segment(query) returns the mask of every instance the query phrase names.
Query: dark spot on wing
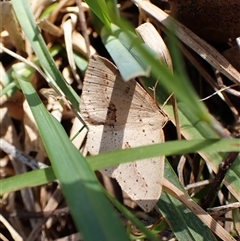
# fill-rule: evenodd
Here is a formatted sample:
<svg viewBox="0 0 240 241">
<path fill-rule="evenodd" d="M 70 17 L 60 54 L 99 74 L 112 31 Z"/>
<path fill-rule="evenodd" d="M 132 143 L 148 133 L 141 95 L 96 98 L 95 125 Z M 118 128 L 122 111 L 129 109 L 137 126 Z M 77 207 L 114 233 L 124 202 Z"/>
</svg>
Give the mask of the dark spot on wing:
<svg viewBox="0 0 240 241">
<path fill-rule="evenodd" d="M 115 105 L 111 102 L 110 101 L 108 108 L 106 120 L 108 122 L 110 122 L 110 124 L 117 121 L 117 116 L 116 114 L 117 110 Z"/>
<path fill-rule="evenodd" d="M 130 90 L 130 87 L 129 86 L 125 88 L 125 93 L 128 94 Z"/>
</svg>

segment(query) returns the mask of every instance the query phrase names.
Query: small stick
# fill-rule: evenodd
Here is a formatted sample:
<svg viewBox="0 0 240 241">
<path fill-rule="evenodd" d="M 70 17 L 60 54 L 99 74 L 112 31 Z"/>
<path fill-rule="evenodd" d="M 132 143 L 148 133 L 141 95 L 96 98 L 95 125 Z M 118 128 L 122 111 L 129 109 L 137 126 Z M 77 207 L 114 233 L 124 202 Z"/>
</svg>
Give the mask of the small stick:
<svg viewBox="0 0 240 241">
<path fill-rule="evenodd" d="M 88 58 L 90 58 L 91 54 L 90 49 L 90 44 L 89 37 L 87 31 L 87 25 L 82 4 L 82 0 L 77 0 L 76 2 L 79 9 L 78 13 L 83 33 L 83 34 L 85 41 L 87 53 Z"/>
<path fill-rule="evenodd" d="M 218 173 L 217 173 L 210 189 L 209 190 L 207 195 L 203 201 L 201 206 L 205 211 L 212 203 L 212 202 L 215 198 L 220 188 L 220 186 L 227 172 L 230 168 L 233 163 L 237 157 L 239 153 L 240 152 L 230 152 L 224 161 L 220 163 Z"/>
<path fill-rule="evenodd" d="M 34 212 L 25 211 L 19 210 L 12 212 L 2 212 L 3 217 L 8 218 L 23 218 L 27 219 L 32 218 L 47 218 L 55 216 L 56 217 L 67 215 L 69 214 L 69 209 L 68 207 L 64 207 L 64 208 L 57 209 L 52 211 Z"/>
<path fill-rule="evenodd" d="M 18 150 L 12 145 L 6 141 L 4 139 L 0 138 L 0 144 L 1 142 L 0 149 L 1 149 L 6 153 L 10 155 L 16 160 L 18 160 L 25 164 L 33 169 L 45 168 L 48 167 L 46 164 L 36 161 L 35 159 L 28 155 Z"/>
</svg>

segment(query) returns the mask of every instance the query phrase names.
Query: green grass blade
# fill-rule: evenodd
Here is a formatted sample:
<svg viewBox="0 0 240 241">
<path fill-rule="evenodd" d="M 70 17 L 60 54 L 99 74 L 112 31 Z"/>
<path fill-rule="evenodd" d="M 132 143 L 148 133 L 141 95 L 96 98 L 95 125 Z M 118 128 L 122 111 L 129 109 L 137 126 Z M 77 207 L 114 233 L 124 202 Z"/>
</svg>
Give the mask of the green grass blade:
<svg viewBox="0 0 240 241">
<path fill-rule="evenodd" d="M 208 227 L 204 225 L 200 219 L 187 208 L 181 202 L 164 191 L 163 191 L 160 199 L 158 202 L 158 206 L 160 211 L 167 220 L 169 224 L 177 239 L 181 241 L 190 240 L 216 240 L 216 239 L 212 232 Z M 164 174 L 166 179 L 167 179 L 177 187 L 182 190 L 184 190 L 172 168 L 166 160 L 165 167 L 165 172 Z"/>
<path fill-rule="evenodd" d="M 179 240 L 199 240 L 200 236 L 204 240 L 215 240 L 210 230 L 191 212 L 179 201 L 167 193 L 163 192 L 160 199 L 158 203 L 160 210 L 166 218 L 167 218 L 171 228 Z M 45 168 L 47 169 L 36 170 L 23 174 L 15 176 L 16 177 L 7 178 L 1 181 L 1 185 L 3 188 L 0 193 L 1 196 L 5 193 L 18 190 L 21 188 L 35 186 L 44 184 L 51 181 L 55 180 L 55 176 L 52 168 Z M 115 200 L 108 194 L 107 195 L 108 197 L 127 219 L 131 220 L 146 236 L 150 240 L 155 240 L 154 235 L 150 232 L 137 220 L 135 216 L 124 207 Z M 179 182 L 175 174 L 171 168 L 168 162 L 166 160 L 165 171 L 165 177 L 177 187 L 183 190 L 183 188 Z"/>
<path fill-rule="evenodd" d="M 111 20 L 109 19 L 111 19 L 106 1 L 102 0 L 93 0 L 95 1 L 89 0 L 84 1 L 89 5 L 90 8 L 99 19 L 106 27 L 110 28 Z"/>
<path fill-rule="evenodd" d="M 44 70 L 47 75 L 51 78 L 50 80 L 54 81 L 52 84 L 59 87 L 65 95 L 73 105 L 74 107 L 78 109 L 79 97 L 75 93 L 71 87 L 67 84 L 62 75 L 56 66 L 54 61 L 49 52 L 37 25 L 36 24 L 33 16 L 31 10 L 28 0 L 12 0 L 11 2 L 15 13 L 20 24 L 33 49 L 39 60 L 41 66 Z"/>
<path fill-rule="evenodd" d="M 190 110 L 201 120 L 212 123 L 212 119 L 202 102 L 199 101 L 195 91 L 186 76 L 183 72 L 173 75 L 166 65 L 157 59 L 155 54 L 147 48 L 144 44 L 140 44 L 141 40 L 139 38 L 135 33 L 131 31 L 131 27 L 129 27 L 129 24 L 122 20 L 118 22 L 119 26 L 111 29 L 112 31 L 108 30 L 103 32 L 102 37 L 102 41 L 106 44 L 107 50 L 108 48 L 107 44 L 111 46 L 111 42 L 113 39 L 116 43 L 118 38 L 117 46 L 123 46 L 117 48 L 109 47 L 109 53 L 112 57 L 115 63 L 120 66 L 120 70 L 121 74 L 128 73 L 130 67 L 135 66 L 135 61 L 131 62 L 131 58 L 140 61 L 146 65 L 151 67 L 151 73 L 155 80 L 156 81 L 160 79 L 160 84 L 165 87 L 169 91 L 174 93 L 177 98 L 187 105 Z M 129 56 L 129 52 L 133 57 L 127 59 L 127 64 L 123 67 L 121 67 L 126 61 L 126 59 L 121 58 L 121 61 L 118 60 L 119 56 Z M 177 44 L 174 38 L 170 40 Z M 175 62 L 179 62 L 178 58 Z M 178 50 L 174 49 L 175 53 Z M 151 86 L 155 86 L 155 83 L 154 84 Z M 177 64 L 181 64 L 181 62 Z"/>
<path fill-rule="evenodd" d="M 137 219 L 135 215 L 124 206 L 120 203 L 114 198 L 106 191 L 105 192 L 107 196 L 114 205 L 121 213 L 122 214 L 128 219 L 126 220 L 130 220 L 132 224 L 134 224 L 141 232 L 145 234 L 146 238 L 151 241 L 156 241 L 158 240 L 152 232 L 146 228 L 144 224 L 139 220 Z"/>
<path fill-rule="evenodd" d="M 47 111 L 30 83 L 23 79 L 19 78 L 19 83 L 28 102 L 36 122 L 47 153 L 51 162 L 55 174 L 58 180 L 60 181 L 64 196 L 68 204 L 76 226 L 83 236 L 85 240 L 97 241 L 102 240 L 111 240 L 114 236 L 114 240 L 128 240 L 127 236 L 116 214 L 103 193 L 94 173 L 86 161 L 77 149 L 73 146 L 60 123 L 52 116 Z"/>
<path fill-rule="evenodd" d="M 181 132 L 184 137 L 189 140 L 194 139 L 198 139 L 207 138 L 205 139 L 217 138 L 219 137 L 212 129 L 210 125 L 206 122 L 200 121 L 194 115 L 187 107 L 184 103 L 178 103 L 180 126 L 181 124 Z M 240 170 L 239 166 L 240 158 L 240 154 L 238 156 L 224 178 L 224 182 L 226 186 L 233 195 L 240 201 L 239 186 L 240 188 Z M 200 151 L 199 153 L 211 168 L 216 172 L 217 172 L 219 165 L 224 159 L 227 153 L 234 150 L 227 149 L 217 150 L 213 151 L 212 149 Z M 169 114 L 170 118 L 174 118 L 173 116 L 172 107 L 168 105 L 164 107 L 165 111 Z M 238 148 L 235 151 L 239 152 L 240 148 L 238 146 L 240 143 L 240 139 L 235 139 L 236 143 L 234 144 Z M 221 140 L 226 140 L 225 138 Z"/>
<path fill-rule="evenodd" d="M 130 162 L 138 160 L 142 160 L 147 158 L 151 158 L 159 156 L 165 156 L 177 154 L 183 154 L 192 153 L 200 151 L 206 153 L 214 155 L 218 151 L 224 151 L 222 152 L 231 151 L 237 151 L 240 147 L 240 143 L 238 139 L 205 139 L 201 140 L 193 140 L 189 141 L 185 140 L 181 141 L 169 141 L 165 143 L 156 144 L 147 146 L 139 147 L 128 149 L 114 151 L 112 152 L 102 153 L 96 156 L 90 156 L 86 158 L 86 159 L 93 170 L 97 170 L 108 167 L 116 165 L 120 163 Z M 239 176 L 238 172 L 235 173 L 235 164 L 233 164 L 234 170 L 229 170 L 232 181 L 237 182 Z M 15 190 L 10 187 L 5 190 Z M 45 180 L 41 180 L 41 184 L 43 184 Z M 22 188 L 21 184 L 17 189 Z M 2 192 L 6 192 L 3 188 Z M 54 179 L 48 180 L 53 181 Z M 238 158 L 240 158 L 240 154 Z"/>
<path fill-rule="evenodd" d="M 100 154 L 96 156 L 91 156 L 87 158 L 91 164 L 92 167 L 97 170 L 108 167 L 113 166 L 120 163 L 130 162 L 138 160 L 142 160 L 147 158 L 151 158 L 159 156 L 168 156 L 178 154 L 183 154 L 199 152 L 203 152 L 214 153 L 217 151 L 235 151 L 240 149 L 240 143 L 238 139 L 203 139 L 201 140 L 194 140 L 186 141 L 188 140 L 176 141 L 170 141 L 163 143 L 150 145 L 142 147 L 138 147 L 129 149 L 119 150 Z"/>
<path fill-rule="evenodd" d="M 146 49 L 146 51 L 150 51 L 154 55 L 153 51 L 135 35 L 129 31 L 122 31 L 117 25 L 111 24 L 111 30 L 107 29 L 108 28 L 103 27 L 101 31 L 101 37 L 103 42 L 105 46 L 118 68 L 124 81 L 128 81 L 136 77 L 143 76 L 150 76 L 150 66 L 138 52 L 137 46 L 141 45 L 141 47 Z M 155 55 L 156 59 L 157 57 L 156 53 Z M 130 34 L 131 38 L 128 37 Z M 131 68 L 128 67 L 131 66 Z"/>
<path fill-rule="evenodd" d="M 185 102 L 179 101 L 178 104 L 178 113 L 180 128 L 181 133 L 185 139 L 190 140 L 212 139 L 219 138 L 219 136 L 213 129 L 210 123 L 200 119 L 189 107 Z M 224 182 L 226 186 L 235 197 L 240 200 L 239 188 L 240 184 L 240 170 L 238 164 L 240 161 L 240 154 L 238 156 L 225 177 Z M 223 161 L 227 151 L 228 152 L 235 151 L 231 148 L 226 148 L 226 149 L 222 146 L 225 149 L 206 149 L 201 151 L 197 151 L 214 171 L 217 172 L 219 164 Z M 164 103 L 169 96 L 169 94 L 164 91 L 162 87 L 159 84 L 155 90 L 155 95 L 157 103 Z M 155 82 L 156 82 L 154 78 L 148 78 L 143 84 L 146 90 L 151 96 L 152 92 L 149 88 L 155 86 Z M 169 102 L 164 106 L 164 110 L 169 117 L 171 121 L 175 119 L 172 106 Z M 237 150 L 234 150 L 239 152 L 240 148 L 239 149 L 240 140 L 235 138 L 236 143 L 235 143 Z M 226 147 L 231 147 L 227 145 Z"/>
<path fill-rule="evenodd" d="M 205 107 L 202 103 L 198 101 L 198 98 L 190 82 L 186 77 L 185 73 L 182 71 L 176 75 L 173 75 L 166 65 L 155 59 L 155 55 L 141 44 L 138 44 L 140 40 L 136 34 L 132 31 L 132 28 L 129 23 L 124 20 L 117 17 L 116 19 L 112 19 L 110 14 L 104 11 L 108 15 L 108 19 L 111 19 L 110 23 L 105 24 L 105 28 L 95 20 L 95 24 L 98 29 L 99 26 L 103 27 L 102 40 L 105 43 L 108 50 L 114 61 L 118 66 L 120 68 L 121 74 L 126 74 L 125 79 L 128 74 L 130 77 L 128 70 L 130 66 L 136 66 L 135 60 L 143 61 L 146 65 L 151 66 L 152 73 L 156 80 L 161 79 L 161 84 L 167 89 L 175 94 L 177 98 L 186 104 L 197 117 L 201 120 L 203 120 L 212 125 L 212 118 L 207 112 Z M 101 19 L 99 14 L 95 13 L 100 10 L 98 4 L 92 4 L 91 1 L 87 1 L 92 11 Z M 171 39 L 173 47 L 177 44 L 175 37 Z M 174 47 L 174 55 L 179 56 L 179 51 Z M 130 60 L 136 59 L 132 62 L 128 60 L 130 51 L 132 56 Z M 125 71 L 122 65 L 127 60 L 129 65 L 125 65 Z M 181 65 L 180 59 L 177 57 L 176 62 Z M 112 41 L 114 41 L 114 46 L 117 42 L 117 48 L 113 47 Z M 125 56 L 125 58 L 122 62 L 122 56 Z M 115 24 L 114 26 L 113 23 L 118 24 L 118 28 Z M 119 56 L 120 56 L 121 61 L 118 60 Z M 135 51 L 131 52 L 132 48 Z M 121 53 L 122 50 L 125 53 Z M 113 25 L 115 28 L 112 28 Z M 139 41 L 135 41 L 138 39 Z"/>
<path fill-rule="evenodd" d="M 48 183 L 54 181 L 56 178 L 52 168 L 50 167 L 48 168 L 40 169 L 21 174 L 0 180 L 0 187 L 1 185 L 0 192 L 0 196 L 1 196 L 6 193 L 12 192 L 28 187 L 34 187 Z"/>
</svg>

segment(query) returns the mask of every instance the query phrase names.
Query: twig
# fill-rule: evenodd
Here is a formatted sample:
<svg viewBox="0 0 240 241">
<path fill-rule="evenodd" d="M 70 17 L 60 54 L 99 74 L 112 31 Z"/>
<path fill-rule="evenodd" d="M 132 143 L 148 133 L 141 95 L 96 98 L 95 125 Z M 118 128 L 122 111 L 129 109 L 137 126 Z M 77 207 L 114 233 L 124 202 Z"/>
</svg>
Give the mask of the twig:
<svg viewBox="0 0 240 241">
<path fill-rule="evenodd" d="M 227 172 L 230 168 L 233 163 L 237 157 L 239 153 L 240 152 L 230 152 L 224 161 L 220 163 L 218 172 L 216 175 L 211 187 L 210 188 L 207 195 L 203 201 L 201 206 L 205 211 L 211 205 L 217 194 L 220 188 L 220 186 Z"/>
<path fill-rule="evenodd" d="M 6 218 L 23 218 L 27 219 L 32 218 L 47 218 L 55 216 L 57 217 L 60 216 L 68 215 L 69 213 L 69 209 L 68 207 L 64 207 L 64 208 L 54 210 L 54 211 L 36 212 L 32 212 L 19 210 L 12 212 L 2 212 L 2 216 Z"/>
<path fill-rule="evenodd" d="M 4 139 L 0 138 L 0 144 L 1 142 L 0 149 L 1 149 L 6 153 L 10 155 L 15 159 L 20 161 L 33 169 L 40 169 L 48 167 L 49 166 L 41 162 L 39 162 L 30 156 L 29 156 L 22 152 L 18 150 L 12 145 L 6 141 Z"/>
</svg>

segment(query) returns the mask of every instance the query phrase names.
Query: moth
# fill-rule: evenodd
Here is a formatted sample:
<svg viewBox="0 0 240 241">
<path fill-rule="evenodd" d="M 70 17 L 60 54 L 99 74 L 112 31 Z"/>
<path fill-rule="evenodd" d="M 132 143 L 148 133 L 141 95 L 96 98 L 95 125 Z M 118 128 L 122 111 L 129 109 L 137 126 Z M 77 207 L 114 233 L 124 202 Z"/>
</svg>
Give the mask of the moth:
<svg viewBox="0 0 240 241">
<path fill-rule="evenodd" d="M 159 108 L 151 97 L 134 79 L 127 82 L 123 81 L 116 66 L 106 59 L 96 55 L 91 58 L 86 72 L 82 91 L 80 109 L 83 118 L 89 129 L 87 137 L 86 145 L 88 152 L 92 155 L 96 155 L 103 152 L 148 145 L 149 144 L 164 142 L 164 134 L 162 129 L 168 119 L 166 115 Z M 113 167 L 100 170 L 103 174 L 116 179 L 123 191 L 127 193 L 131 199 L 137 203 L 144 211 L 148 212 L 152 210 L 160 197 L 162 189 L 162 183 L 164 172 L 164 157 L 158 157 L 134 162 L 121 164 Z"/>
</svg>

